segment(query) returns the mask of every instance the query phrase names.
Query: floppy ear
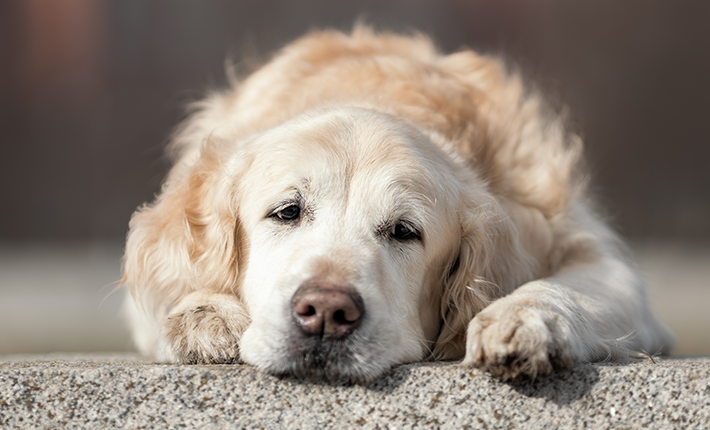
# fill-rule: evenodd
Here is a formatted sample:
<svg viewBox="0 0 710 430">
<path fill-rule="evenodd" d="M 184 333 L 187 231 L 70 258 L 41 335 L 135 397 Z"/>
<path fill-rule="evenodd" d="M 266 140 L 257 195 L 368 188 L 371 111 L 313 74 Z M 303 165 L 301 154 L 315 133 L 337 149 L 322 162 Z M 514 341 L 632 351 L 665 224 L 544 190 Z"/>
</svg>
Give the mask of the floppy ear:
<svg viewBox="0 0 710 430">
<path fill-rule="evenodd" d="M 239 255 L 239 228 L 236 215 L 235 174 L 229 174 L 221 161 L 218 145 L 208 143 L 203 146 L 198 160 L 193 164 L 174 168 L 163 187 L 162 191 L 153 204 L 147 204 L 137 210 L 131 218 L 124 259 L 124 279 L 140 307 L 157 319 L 161 318 L 183 297 L 193 291 L 207 288 L 222 292 L 232 292 L 236 289 Z"/>
<path fill-rule="evenodd" d="M 523 248 L 520 242 L 515 224 L 493 197 L 489 195 L 484 203 L 478 195 L 476 207 L 465 209 L 458 254 L 450 264 L 449 274 L 444 283 L 440 312 L 442 323 L 433 351 L 434 357 L 439 360 L 460 359 L 465 355 L 466 330 L 471 320 L 483 309 L 494 300 L 509 292 L 534 272 L 535 263 Z"/>
</svg>

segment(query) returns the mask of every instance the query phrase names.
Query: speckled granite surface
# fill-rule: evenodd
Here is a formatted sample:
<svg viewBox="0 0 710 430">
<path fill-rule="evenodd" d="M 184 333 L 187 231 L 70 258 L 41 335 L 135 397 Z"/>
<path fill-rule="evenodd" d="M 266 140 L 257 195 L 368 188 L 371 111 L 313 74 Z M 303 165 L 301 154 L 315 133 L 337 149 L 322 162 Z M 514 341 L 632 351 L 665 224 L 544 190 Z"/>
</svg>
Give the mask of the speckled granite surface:
<svg viewBox="0 0 710 430">
<path fill-rule="evenodd" d="M 581 365 L 572 370 L 520 384 L 502 383 L 485 374 L 449 364 L 420 364 L 401 366 L 392 370 L 388 376 L 369 386 L 339 385 L 283 379 L 263 374 L 248 366 L 177 366 L 149 363 L 134 354 L 111 355 L 50 355 L 0 358 L 0 428 L 216 428 L 527 428 L 710 428 L 710 358 L 651 360 L 625 365 Z"/>
</svg>

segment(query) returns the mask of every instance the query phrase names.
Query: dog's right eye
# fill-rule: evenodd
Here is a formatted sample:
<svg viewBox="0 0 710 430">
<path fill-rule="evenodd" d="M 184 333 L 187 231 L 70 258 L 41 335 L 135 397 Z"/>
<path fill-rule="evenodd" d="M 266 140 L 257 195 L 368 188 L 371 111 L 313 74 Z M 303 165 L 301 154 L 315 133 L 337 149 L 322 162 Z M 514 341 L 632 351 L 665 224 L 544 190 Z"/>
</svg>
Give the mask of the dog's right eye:
<svg viewBox="0 0 710 430">
<path fill-rule="evenodd" d="M 421 240 L 421 235 L 413 227 L 406 223 L 400 222 L 393 226 L 390 232 L 390 237 L 402 242 L 410 241 L 415 240 Z"/>
<path fill-rule="evenodd" d="M 298 205 L 291 205 L 279 210 L 272 215 L 272 217 L 275 217 L 283 221 L 292 221 L 297 219 L 300 215 L 301 210 Z"/>
</svg>

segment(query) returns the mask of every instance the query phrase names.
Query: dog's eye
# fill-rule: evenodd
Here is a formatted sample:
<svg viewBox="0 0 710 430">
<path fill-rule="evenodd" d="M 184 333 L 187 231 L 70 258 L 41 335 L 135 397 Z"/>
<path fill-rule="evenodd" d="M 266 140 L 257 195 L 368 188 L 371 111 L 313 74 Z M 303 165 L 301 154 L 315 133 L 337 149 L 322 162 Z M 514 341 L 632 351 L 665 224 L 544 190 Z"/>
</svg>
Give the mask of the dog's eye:
<svg viewBox="0 0 710 430">
<path fill-rule="evenodd" d="M 295 205 L 290 205 L 276 212 L 272 216 L 276 217 L 284 221 L 292 221 L 297 219 L 300 215 L 301 210 L 299 206 Z"/>
<path fill-rule="evenodd" d="M 407 224 L 401 222 L 394 225 L 389 235 L 394 239 L 401 241 L 419 240 L 421 238 L 418 232 L 412 227 Z"/>
</svg>

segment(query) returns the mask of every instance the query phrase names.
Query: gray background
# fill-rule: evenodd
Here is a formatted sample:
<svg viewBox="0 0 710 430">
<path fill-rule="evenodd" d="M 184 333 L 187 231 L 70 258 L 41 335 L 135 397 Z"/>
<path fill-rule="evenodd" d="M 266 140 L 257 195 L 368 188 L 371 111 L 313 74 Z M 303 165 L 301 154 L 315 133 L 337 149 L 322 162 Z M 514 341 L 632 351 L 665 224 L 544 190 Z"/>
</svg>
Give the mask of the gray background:
<svg viewBox="0 0 710 430">
<path fill-rule="evenodd" d="M 161 152 L 172 128 L 184 115 L 184 105 L 225 84 L 224 59 L 263 61 L 281 45 L 313 28 L 334 27 L 348 30 L 358 17 L 381 28 L 407 31 L 416 29 L 431 34 L 442 49 L 450 51 L 465 47 L 504 54 L 559 105 L 569 107 L 573 125 L 584 137 L 596 195 L 619 230 L 632 241 L 642 270 L 650 283 L 654 306 L 681 337 L 679 353 L 710 353 L 709 318 L 710 216 L 710 2 L 691 0 L 495 0 L 409 0 L 351 1 L 329 0 L 194 1 L 0 0 L 0 277 L 0 353 L 63 350 L 129 349 L 127 336 L 116 316 L 121 292 L 102 301 L 120 275 L 119 260 L 128 220 L 135 207 L 154 196 L 167 169 Z"/>
</svg>

